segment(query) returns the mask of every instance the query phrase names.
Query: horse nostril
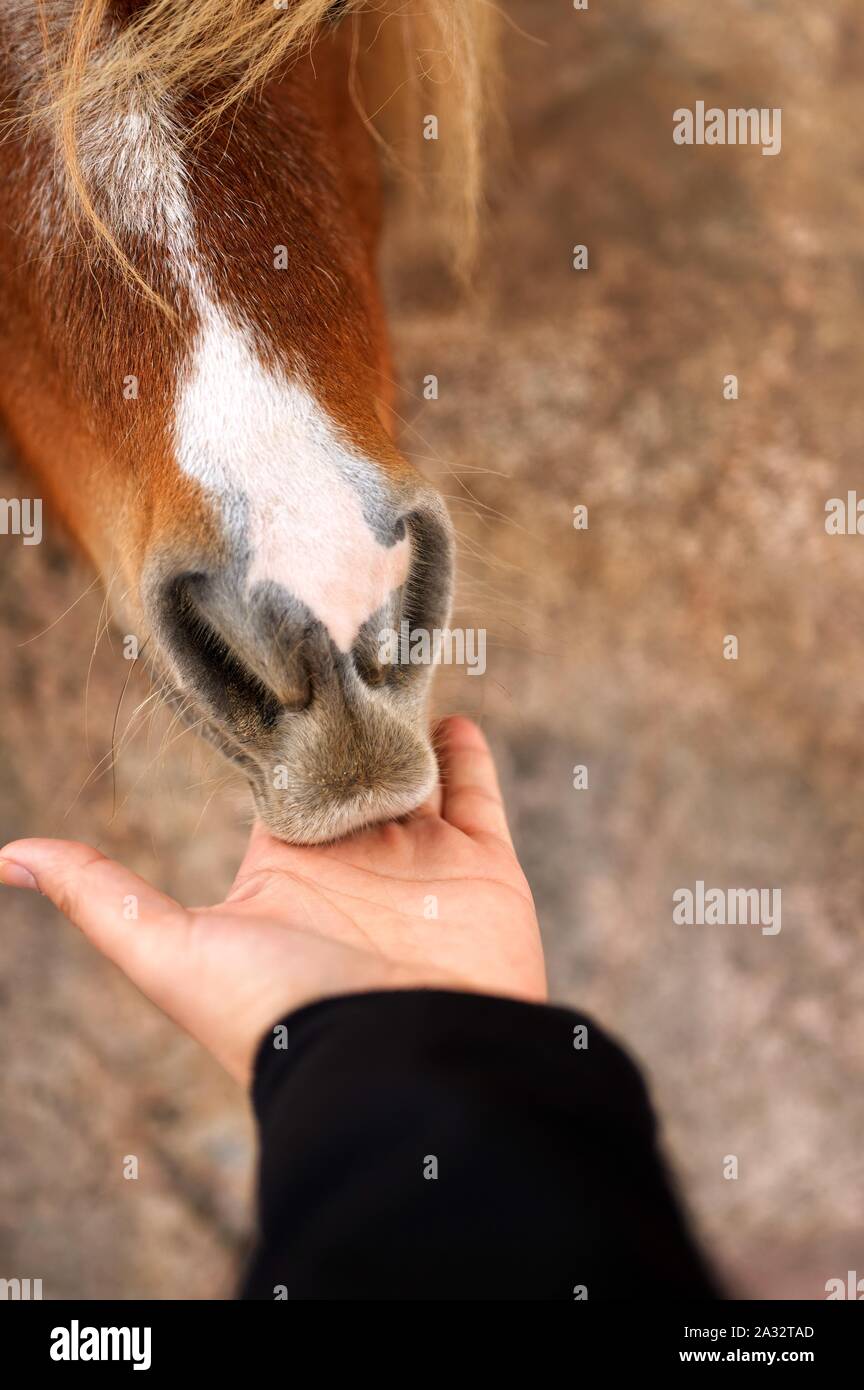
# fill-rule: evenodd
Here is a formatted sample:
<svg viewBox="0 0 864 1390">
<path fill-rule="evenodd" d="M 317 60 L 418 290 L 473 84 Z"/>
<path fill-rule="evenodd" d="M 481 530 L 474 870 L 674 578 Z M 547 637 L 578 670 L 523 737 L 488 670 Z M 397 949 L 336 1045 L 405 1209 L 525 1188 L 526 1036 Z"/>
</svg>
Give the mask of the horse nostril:
<svg viewBox="0 0 864 1390">
<path fill-rule="evenodd" d="M 225 721 L 245 739 L 253 740 L 275 724 L 283 710 L 304 708 L 311 698 L 311 685 L 296 646 L 290 660 L 280 660 L 282 655 L 263 640 L 259 641 L 251 614 L 239 612 L 237 603 L 229 604 L 227 614 L 220 599 L 218 582 L 202 573 L 185 573 L 169 581 L 163 592 L 161 633 L 187 686 L 217 718 Z"/>
<path fill-rule="evenodd" d="M 440 511 L 424 506 L 398 518 L 393 533 L 397 541 L 407 533 L 411 539 L 411 568 L 401 589 L 394 592 L 391 603 L 361 627 L 352 651 L 354 668 L 367 685 L 374 688 L 389 686 L 399 689 L 422 679 L 420 664 L 406 661 L 405 651 L 417 634 L 427 634 L 429 641 L 434 631 L 446 625 L 450 609 L 453 564 L 451 532 Z"/>
<path fill-rule="evenodd" d="M 405 637 L 447 625 L 452 571 L 452 537 L 442 509 L 424 499 L 422 506 L 387 521 L 395 543 L 410 541 L 398 563 L 387 568 L 383 526 L 379 527 L 367 574 L 352 552 L 322 560 L 323 578 L 316 593 L 321 603 L 308 602 L 297 570 L 293 588 L 268 572 L 250 581 L 245 562 L 229 558 L 219 568 L 189 566 L 172 574 L 160 566 L 145 589 L 145 600 L 155 621 L 157 642 L 170 660 L 178 691 L 188 696 L 191 709 L 245 745 L 269 746 L 269 734 L 289 717 L 316 705 L 320 722 L 341 703 L 353 710 L 363 698 L 358 679 L 369 689 L 382 692 L 381 708 L 387 697 L 416 699 L 430 673 L 416 660 L 405 661 Z M 344 622 L 324 621 L 328 614 Z"/>
<path fill-rule="evenodd" d="M 381 649 L 383 641 L 382 632 L 370 632 L 359 635 L 352 653 L 354 668 L 365 684 L 374 689 L 381 688 L 394 680 L 395 667 L 382 657 Z"/>
</svg>

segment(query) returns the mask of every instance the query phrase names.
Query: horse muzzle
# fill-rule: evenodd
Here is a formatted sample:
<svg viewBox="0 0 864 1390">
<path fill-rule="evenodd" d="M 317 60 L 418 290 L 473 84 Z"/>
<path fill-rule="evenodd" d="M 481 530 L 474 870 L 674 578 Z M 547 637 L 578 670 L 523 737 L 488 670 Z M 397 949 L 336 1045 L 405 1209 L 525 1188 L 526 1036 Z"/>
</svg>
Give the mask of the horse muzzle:
<svg viewBox="0 0 864 1390">
<path fill-rule="evenodd" d="M 386 594 L 376 592 L 374 612 L 342 624 L 326 621 L 282 582 L 250 578 L 254 568 L 249 554 L 230 550 L 220 556 L 163 554 L 147 565 L 141 591 L 155 662 L 186 719 L 246 772 L 260 816 L 273 834 L 290 842 L 312 844 L 334 839 L 375 822 L 399 817 L 418 807 L 434 786 L 438 774 L 426 723 L 431 666 L 400 663 L 393 632 L 433 630 L 446 624 L 451 600 L 453 561 L 452 531 L 443 504 L 431 495 L 399 523 L 393 545 L 407 541 L 408 558 L 401 581 Z M 346 590 L 363 591 L 364 574 L 344 574 Z"/>
</svg>

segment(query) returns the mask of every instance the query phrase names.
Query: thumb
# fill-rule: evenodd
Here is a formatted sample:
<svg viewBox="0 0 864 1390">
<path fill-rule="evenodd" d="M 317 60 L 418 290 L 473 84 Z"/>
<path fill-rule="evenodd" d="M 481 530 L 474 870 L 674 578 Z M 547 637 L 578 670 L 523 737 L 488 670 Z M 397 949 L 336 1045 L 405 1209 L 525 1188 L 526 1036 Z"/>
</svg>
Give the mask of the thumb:
<svg viewBox="0 0 864 1390">
<path fill-rule="evenodd" d="M 153 964 L 153 928 L 174 927 L 173 931 L 158 934 L 161 941 L 178 943 L 176 929 L 188 921 L 185 909 L 134 873 L 87 845 L 60 840 L 28 839 L 11 842 L 0 851 L 0 884 L 38 889 L 108 957 L 118 965 L 135 983 L 146 989 L 145 966 Z"/>
<path fill-rule="evenodd" d="M 485 737 L 475 722 L 460 716 L 451 716 L 440 724 L 436 729 L 443 795 L 442 815 L 445 820 L 471 837 L 493 836 L 512 849 L 512 843 L 494 761 Z"/>
</svg>

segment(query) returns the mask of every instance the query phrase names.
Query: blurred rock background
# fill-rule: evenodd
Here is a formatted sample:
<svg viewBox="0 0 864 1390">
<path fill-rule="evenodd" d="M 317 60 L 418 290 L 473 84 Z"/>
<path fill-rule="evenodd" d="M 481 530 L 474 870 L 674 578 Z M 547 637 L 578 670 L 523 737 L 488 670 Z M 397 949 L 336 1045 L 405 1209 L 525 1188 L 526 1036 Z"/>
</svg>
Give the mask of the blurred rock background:
<svg viewBox="0 0 864 1390">
<path fill-rule="evenodd" d="M 864 891 L 863 538 L 825 535 L 825 500 L 864 487 L 864 350 L 859 322 L 864 279 L 864 14 L 855 0 L 725 0 L 724 5 L 609 0 L 578 13 L 567 0 L 505 0 L 509 154 L 500 162 L 477 284 L 468 299 L 454 300 L 420 222 L 402 219 L 388 240 L 386 273 L 402 392 L 403 446 L 446 492 L 462 537 L 458 624 L 489 629 L 487 675 L 441 672 L 436 705 L 479 717 L 499 753 L 518 846 L 540 905 L 554 998 L 588 1010 L 625 1041 L 647 1069 L 686 1201 L 709 1251 L 741 1297 L 813 1298 L 864 1260 L 864 973 L 859 968 Z M 227 1297 L 249 1237 L 253 1152 L 247 1106 L 228 1081 L 38 899 L 6 892 L 0 907 L 0 1017 L 3 1087 L 0 1139 L 0 1276 L 42 1277 L 46 1297 Z M 96 843 L 188 902 L 213 900 L 239 859 L 249 809 L 243 787 L 187 733 L 138 716 L 115 773 L 100 777 L 128 668 L 87 569 L 52 532 L 40 548 L 2 542 L 0 835 L 67 834 Z M 782 108 L 782 154 L 769 159 L 752 147 L 676 147 L 671 112 L 696 104 Z M 671 893 L 700 879 L 719 887 L 780 887 L 783 929 L 672 926 Z M 118 741 L 148 688 L 132 681 L 116 720 Z M 0 494 L 30 495 L 4 456 Z M 573 244 L 589 246 L 589 270 L 571 269 Z M 723 660 L 724 635 L 739 637 L 738 662 Z M 738 375 L 740 399 L 723 400 L 723 378 Z M 123 1158 L 139 1157 L 139 1181 L 123 1180 Z M 423 400 L 423 378 L 438 375 L 439 400 Z M 575 505 L 588 506 L 588 531 L 572 529 Z M 573 790 L 574 765 L 588 767 L 589 788 Z M 725 1156 L 738 1156 L 739 1179 L 723 1179 Z"/>
</svg>

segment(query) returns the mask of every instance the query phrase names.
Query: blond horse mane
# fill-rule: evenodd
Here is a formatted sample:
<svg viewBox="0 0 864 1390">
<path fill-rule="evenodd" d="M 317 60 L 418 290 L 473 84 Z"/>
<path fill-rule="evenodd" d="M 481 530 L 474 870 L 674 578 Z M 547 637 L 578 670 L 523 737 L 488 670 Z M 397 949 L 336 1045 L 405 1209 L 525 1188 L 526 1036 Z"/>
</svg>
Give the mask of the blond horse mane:
<svg viewBox="0 0 864 1390">
<path fill-rule="evenodd" d="M 384 157 L 410 173 L 400 154 L 400 130 L 428 161 L 437 156 L 435 203 L 442 212 L 442 234 L 460 271 L 473 259 L 482 193 L 483 149 L 494 80 L 497 15 L 491 0 L 340 0 L 277 0 L 221 0 L 151 0 L 121 25 L 110 26 L 112 0 L 70 0 L 64 24 L 57 26 L 45 0 L 37 0 L 47 76 L 38 101 L 38 116 L 52 118 L 68 180 L 82 214 L 128 276 L 151 299 L 167 309 L 128 258 L 95 207 L 81 167 L 78 138 L 83 115 L 116 110 L 125 99 L 148 94 L 163 99 L 205 89 L 210 82 L 218 93 L 198 123 L 204 126 L 261 88 L 268 78 L 313 46 L 334 12 L 352 28 L 351 88 L 354 100 L 380 144 Z M 436 142 L 421 141 L 421 118 L 426 112 L 438 116 L 442 137 Z"/>
</svg>

